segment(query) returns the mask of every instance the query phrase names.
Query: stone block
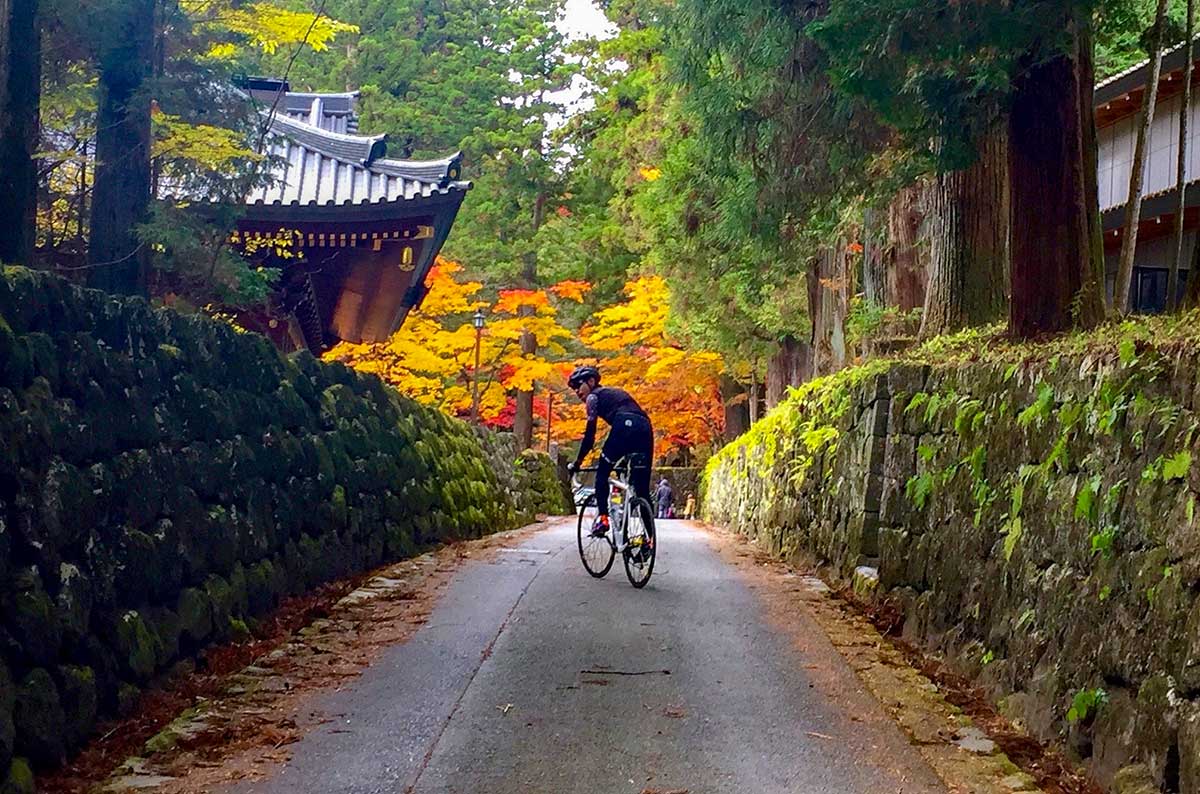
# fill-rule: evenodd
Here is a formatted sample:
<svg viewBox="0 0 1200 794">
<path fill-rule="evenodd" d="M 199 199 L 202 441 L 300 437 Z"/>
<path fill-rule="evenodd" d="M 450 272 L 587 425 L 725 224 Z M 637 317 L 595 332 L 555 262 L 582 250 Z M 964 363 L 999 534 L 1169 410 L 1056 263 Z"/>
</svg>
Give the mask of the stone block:
<svg viewBox="0 0 1200 794">
<path fill-rule="evenodd" d="M 124 672 L 138 682 L 147 682 L 155 672 L 158 654 L 158 644 L 154 635 L 144 619 L 137 611 L 130 610 L 117 617 L 113 639 L 118 663 Z"/>
<path fill-rule="evenodd" d="M 58 670 L 58 679 L 62 696 L 61 700 L 65 719 L 63 727 L 66 745 L 68 749 L 81 747 L 90 734 L 97 718 L 99 705 L 96 677 L 93 671 L 85 666 L 61 666 Z"/>
<path fill-rule="evenodd" d="M 186 588 L 181 592 L 177 602 L 176 612 L 180 623 L 180 640 L 185 648 L 198 648 L 211 636 L 213 629 L 213 603 L 207 592 L 196 588 Z"/>
<path fill-rule="evenodd" d="M 1179 794 L 1200 794 L 1200 707 L 1193 703 L 1188 705 L 1180 716 L 1178 738 L 1178 752 L 1180 764 Z"/>
<path fill-rule="evenodd" d="M 24 657 L 34 664 L 42 665 L 54 663 L 57 659 L 62 641 L 62 632 L 55 603 L 46 592 L 37 568 L 29 567 L 17 572 L 12 581 L 9 591 L 3 598 L 5 624 L 10 630 Z"/>
<path fill-rule="evenodd" d="M 42 668 L 35 668 L 24 677 L 17 688 L 14 716 L 14 723 L 16 730 L 16 751 L 37 764 L 50 766 L 60 764 L 65 759 L 66 747 L 63 729 L 65 718 L 59 691 L 50 673 Z"/>
<path fill-rule="evenodd" d="M 32 769 L 28 761 L 22 758 L 15 758 L 10 762 L 7 772 L 3 773 L 4 766 L 0 764 L 0 774 L 4 774 L 0 781 L 0 794 L 35 794 L 36 790 L 34 777 Z"/>
<path fill-rule="evenodd" d="M 83 642 L 89 630 L 93 599 L 92 583 L 89 577 L 73 564 L 64 563 L 60 566 L 59 581 L 59 591 L 55 601 L 58 622 L 62 628 L 64 641 L 67 645 L 74 646 Z"/>
<path fill-rule="evenodd" d="M 1161 788 L 1154 780 L 1148 768 L 1143 764 L 1133 764 L 1120 770 L 1113 779 L 1113 794 L 1159 794 Z"/>
<path fill-rule="evenodd" d="M 45 541 L 59 547 L 69 546 L 77 542 L 84 534 L 88 518 L 92 516 L 94 499 L 90 485 L 84 474 L 76 467 L 59 458 L 52 461 L 43 479 L 39 503 L 40 525 L 45 533 Z"/>
<path fill-rule="evenodd" d="M 4 770 L 12 758 L 14 749 L 15 731 L 13 718 L 16 696 L 16 688 L 6 665 L 0 660 L 0 770 Z"/>
<path fill-rule="evenodd" d="M 909 547 L 912 541 L 911 535 L 903 528 L 895 527 L 882 527 L 878 530 L 879 538 L 879 574 L 881 587 L 885 592 L 897 587 L 907 584 L 908 558 Z"/>
<path fill-rule="evenodd" d="M 227 631 L 230 619 L 234 616 L 235 602 L 235 596 L 229 582 L 219 575 L 213 575 L 205 582 L 205 592 L 212 606 L 212 614 L 213 628 L 217 639 L 222 639 Z"/>
</svg>

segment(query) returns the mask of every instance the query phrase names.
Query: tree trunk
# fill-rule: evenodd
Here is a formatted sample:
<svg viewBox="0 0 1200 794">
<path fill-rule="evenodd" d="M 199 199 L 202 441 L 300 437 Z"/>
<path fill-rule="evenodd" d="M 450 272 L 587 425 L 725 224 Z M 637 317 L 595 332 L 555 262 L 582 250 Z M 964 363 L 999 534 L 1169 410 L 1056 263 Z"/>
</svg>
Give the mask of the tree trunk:
<svg viewBox="0 0 1200 794">
<path fill-rule="evenodd" d="M 96 153 L 89 247 L 89 285 L 115 293 L 144 295 L 149 257 L 137 238 L 134 227 L 145 220 L 151 193 L 151 143 L 150 98 L 145 91 L 145 83 L 153 59 L 155 0 L 128 0 L 121 18 L 113 21 L 120 31 L 100 58 L 100 92 L 96 142 Z"/>
<path fill-rule="evenodd" d="M 1178 280 L 1183 251 L 1188 152 L 1188 123 L 1191 109 L 1195 16 L 1194 0 L 1187 0 L 1185 30 L 1185 63 L 1181 104 L 1178 122 L 1179 134 L 1177 153 L 1177 173 L 1176 185 L 1178 193 L 1171 249 L 1172 257 L 1168 273 L 1167 290 L 1167 310 L 1172 313 L 1178 309 Z M 1190 274 L 1195 278 L 1195 270 Z"/>
<path fill-rule="evenodd" d="M 0 230 L 0 261 L 32 265 L 36 233 L 37 169 L 33 158 L 38 142 L 41 60 L 40 35 L 38 23 L 38 0 L 0 0 Z"/>
<path fill-rule="evenodd" d="M 1113 306 L 1118 313 L 1129 312 L 1129 302 L 1142 199 L 1146 143 L 1155 114 L 1162 59 L 1162 42 L 1167 0 L 1158 0 L 1151 44 L 1151 69 L 1143 99 L 1131 170 L 1129 192 L 1125 214 L 1122 244 L 1120 251 L 1114 289 Z"/>
<path fill-rule="evenodd" d="M 1198 233 L 1193 244 L 1192 254 L 1188 278 L 1185 285 L 1185 291 L 1183 303 L 1183 309 L 1188 310 L 1200 308 L 1200 233 Z"/>
<path fill-rule="evenodd" d="M 1006 139 L 1002 127 L 989 134 L 980 144 L 977 161 L 967 169 L 938 175 L 931 193 L 930 276 L 920 336 L 927 337 L 1001 320 L 1007 307 L 1009 265 L 1008 256 L 1008 229 L 1009 219 Z"/>
<path fill-rule="evenodd" d="M 808 280 L 810 312 L 813 324 L 812 350 L 813 354 L 813 373 L 818 376 L 828 374 L 842 368 L 846 362 L 845 320 L 849 311 L 849 296 L 853 291 L 853 273 L 848 266 L 845 246 L 840 240 L 835 246 L 822 250 L 812 263 Z"/>
<path fill-rule="evenodd" d="M 518 391 L 515 398 L 515 408 L 513 424 L 513 431 L 521 450 L 531 449 L 533 442 L 533 390 Z M 535 354 L 537 349 L 536 339 L 530 333 L 523 333 L 520 339 L 520 346 L 523 354 Z"/>
<path fill-rule="evenodd" d="M 924 218 L 921 203 L 922 186 L 914 185 L 899 191 L 888 207 L 885 267 L 886 273 L 885 306 L 894 306 L 902 312 L 906 313 L 924 305 L 928 276 L 925 258 L 922 254 L 920 234 Z"/>
<path fill-rule="evenodd" d="M 1080 11 L 1046 28 L 1064 30 L 1071 39 L 1070 51 L 1055 58 L 1030 62 L 1017 80 L 1009 121 L 1011 268 L 1010 332 L 1024 338 L 1077 326 L 1090 327 L 1103 319 L 1103 267 L 1096 179 L 1096 141 L 1092 106 L 1093 80 L 1090 22 Z"/>
<path fill-rule="evenodd" d="M 884 211 L 871 207 L 866 207 L 863 214 L 863 295 L 868 304 L 881 307 L 892 306 L 893 299 L 889 291 L 888 263 L 887 218 Z"/>
<path fill-rule="evenodd" d="M 747 431 L 750 425 L 750 410 L 747 389 L 727 374 L 722 374 L 719 383 L 721 396 L 724 404 L 725 420 L 725 429 L 723 437 L 727 443 L 734 440 Z"/>
<path fill-rule="evenodd" d="M 749 423 L 751 427 L 759 420 L 759 416 L 760 384 L 758 378 L 757 360 L 751 368 L 751 382 L 749 391 L 748 410 Z"/>
<path fill-rule="evenodd" d="M 766 385 L 766 406 L 769 410 L 779 404 L 785 398 L 788 386 L 798 386 L 812 377 L 812 346 L 789 335 L 781 340 L 777 351 L 768 362 Z"/>
<path fill-rule="evenodd" d="M 530 449 L 533 443 L 533 428 L 534 424 L 533 407 L 533 390 L 518 391 L 515 401 L 515 409 L 513 430 L 521 450 Z M 537 284 L 537 252 L 534 250 L 526 255 L 523 275 L 527 288 L 534 289 Z M 547 197 L 543 190 L 537 196 L 534 203 L 532 222 L 532 228 L 534 235 L 543 223 L 545 206 Z M 537 338 L 529 333 L 523 333 L 520 339 L 521 352 L 527 355 L 537 354 Z M 522 309 L 520 314 L 532 316 L 533 309 Z"/>
</svg>

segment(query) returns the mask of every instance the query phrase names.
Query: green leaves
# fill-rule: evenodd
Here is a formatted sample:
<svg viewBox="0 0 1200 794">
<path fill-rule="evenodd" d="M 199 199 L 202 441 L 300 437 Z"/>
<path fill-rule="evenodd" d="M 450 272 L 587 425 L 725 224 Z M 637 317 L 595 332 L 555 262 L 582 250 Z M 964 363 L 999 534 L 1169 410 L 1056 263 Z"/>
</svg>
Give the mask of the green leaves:
<svg viewBox="0 0 1200 794">
<path fill-rule="evenodd" d="M 1166 483 L 1176 480 L 1186 480 L 1190 472 L 1192 464 L 1192 454 L 1186 450 L 1182 450 L 1170 457 L 1160 456 L 1145 467 L 1141 476 L 1144 481 L 1151 482 L 1159 480 Z"/>
<path fill-rule="evenodd" d="M 1192 456 L 1190 452 L 1184 450 L 1177 453 L 1173 456 L 1164 460 L 1162 467 L 1162 478 L 1164 482 L 1169 482 L 1176 479 L 1185 479 L 1190 471 L 1192 463 Z"/>
<path fill-rule="evenodd" d="M 1067 714 L 1067 720 L 1072 723 L 1085 721 L 1101 707 L 1109 702 L 1108 693 L 1101 688 L 1079 690 L 1073 697 L 1071 706 Z"/>
<path fill-rule="evenodd" d="M 911 500 L 919 510 L 923 510 L 926 506 L 934 488 L 935 476 L 932 472 L 927 472 L 911 477 L 906 484 L 905 493 L 907 498 Z"/>
<path fill-rule="evenodd" d="M 1039 391 L 1037 397 L 1033 403 L 1018 414 L 1017 423 L 1020 427 L 1025 428 L 1035 423 L 1039 426 L 1049 417 L 1054 404 L 1055 397 L 1053 388 L 1045 384 Z"/>
<path fill-rule="evenodd" d="M 1098 516 L 1098 499 L 1101 483 L 1101 475 L 1097 475 L 1084 482 L 1077 492 L 1074 515 L 1076 519 L 1080 519 L 1090 523 L 1095 523 Z"/>
<path fill-rule="evenodd" d="M 1131 339 L 1127 338 L 1122 338 L 1118 344 L 1118 357 L 1121 364 L 1125 366 L 1130 366 L 1134 364 L 1137 359 L 1135 342 Z"/>
</svg>

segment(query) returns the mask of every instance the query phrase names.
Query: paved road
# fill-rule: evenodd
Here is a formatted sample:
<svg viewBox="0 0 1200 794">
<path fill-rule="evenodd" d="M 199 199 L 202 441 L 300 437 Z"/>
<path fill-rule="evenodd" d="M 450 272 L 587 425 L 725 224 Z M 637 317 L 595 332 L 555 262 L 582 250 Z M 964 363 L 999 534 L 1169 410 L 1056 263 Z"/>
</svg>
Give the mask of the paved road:
<svg viewBox="0 0 1200 794">
<path fill-rule="evenodd" d="M 716 554 L 702 534 L 675 520 L 661 526 L 659 567 L 646 590 L 630 588 L 618 562 L 605 580 L 593 580 L 583 572 L 576 552 L 573 525 L 558 524 L 523 543 L 520 550 L 465 565 L 443 595 L 428 624 L 403 645 L 393 648 L 354 684 L 314 704 L 334 718 L 294 747 L 294 759 L 273 777 L 235 790 L 255 794 L 375 794 L 474 792 L 490 794 L 640 794 L 643 790 L 768 794 L 946 793 L 934 775 L 865 693 L 835 650 L 822 638 L 806 639 L 803 650 L 768 624 L 758 598 Z"/>
</svg>

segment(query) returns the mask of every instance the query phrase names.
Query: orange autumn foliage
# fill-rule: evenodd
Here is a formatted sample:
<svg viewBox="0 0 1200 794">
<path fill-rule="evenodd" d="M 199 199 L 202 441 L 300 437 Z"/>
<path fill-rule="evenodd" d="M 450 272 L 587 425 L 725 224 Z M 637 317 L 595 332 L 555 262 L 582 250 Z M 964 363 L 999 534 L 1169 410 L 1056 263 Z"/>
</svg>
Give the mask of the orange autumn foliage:
<svg viewBox="0 0 1200 794">
<path fill-rule="evenodd" d="M 494 305 L 478 297 L 484 286 L 478 282 L 461 280 L 462 266 L 440 258 L 425 279 L 430 290 L 420 308 L 412 312 L 401 327 L 386 343 L 369 344 L 340 343 L 325 354 L 325 359 L 341 361 L 361 371 L 374 373 L 418 401 L 461 417 L 469 414 L 472 398 L 475 332 L 470 316 L 481 308 L 488 320 L 480 339 L 480 415 L 485 420 L 494 420 L 506 411 L 511 391 L 531 388 L 534 382 L 557 377 L 557 368 L 546 356 L 560 357 L 566 354 L 561 342 L 572 334 L 558 323 L 553 305 L 545 291 L 514 290 L 502 292 Z M 538 340 L 538 354 L 523 354 L 518 343 L 523 333 L 530 333 Z M 519 316 L 525 306 L 534 309 L 532 316 Z"/>
<path fill-rule="evenodd" d="M 548 290 L 560 298 L 574 301 L 578 303 L 582 303 L 587 292 L 592 288 L 590 282 L 579 280 L 565 280 L 550 287 Z"/>
<path fill-rule="evenodd" d="M 630 392 L 650 416 L 655 429 L 657 460 L 667 459 L 682 448 L 702 453 L 718 439 L 723 430 L 724 412 L 717 384 L 724 365 L 717 353 L 685 350 L 669 339 L 666 329 L 669 301 L 668 287 L 662 278 L 643 277 L 625 286 L 627 300 L 599 311 L 581 331 L 581 340 L 604 356 L 596 361 L 601 368 L 604 384 L 622 388 Z M 556 411 L 555 436 L 563 441 L 579 439 L 586 424 L 582 407 L 572 395 L 567 405 Z M 572 367 L 568 364 L 560 370 L 563 384 Z"/>
</svg>

